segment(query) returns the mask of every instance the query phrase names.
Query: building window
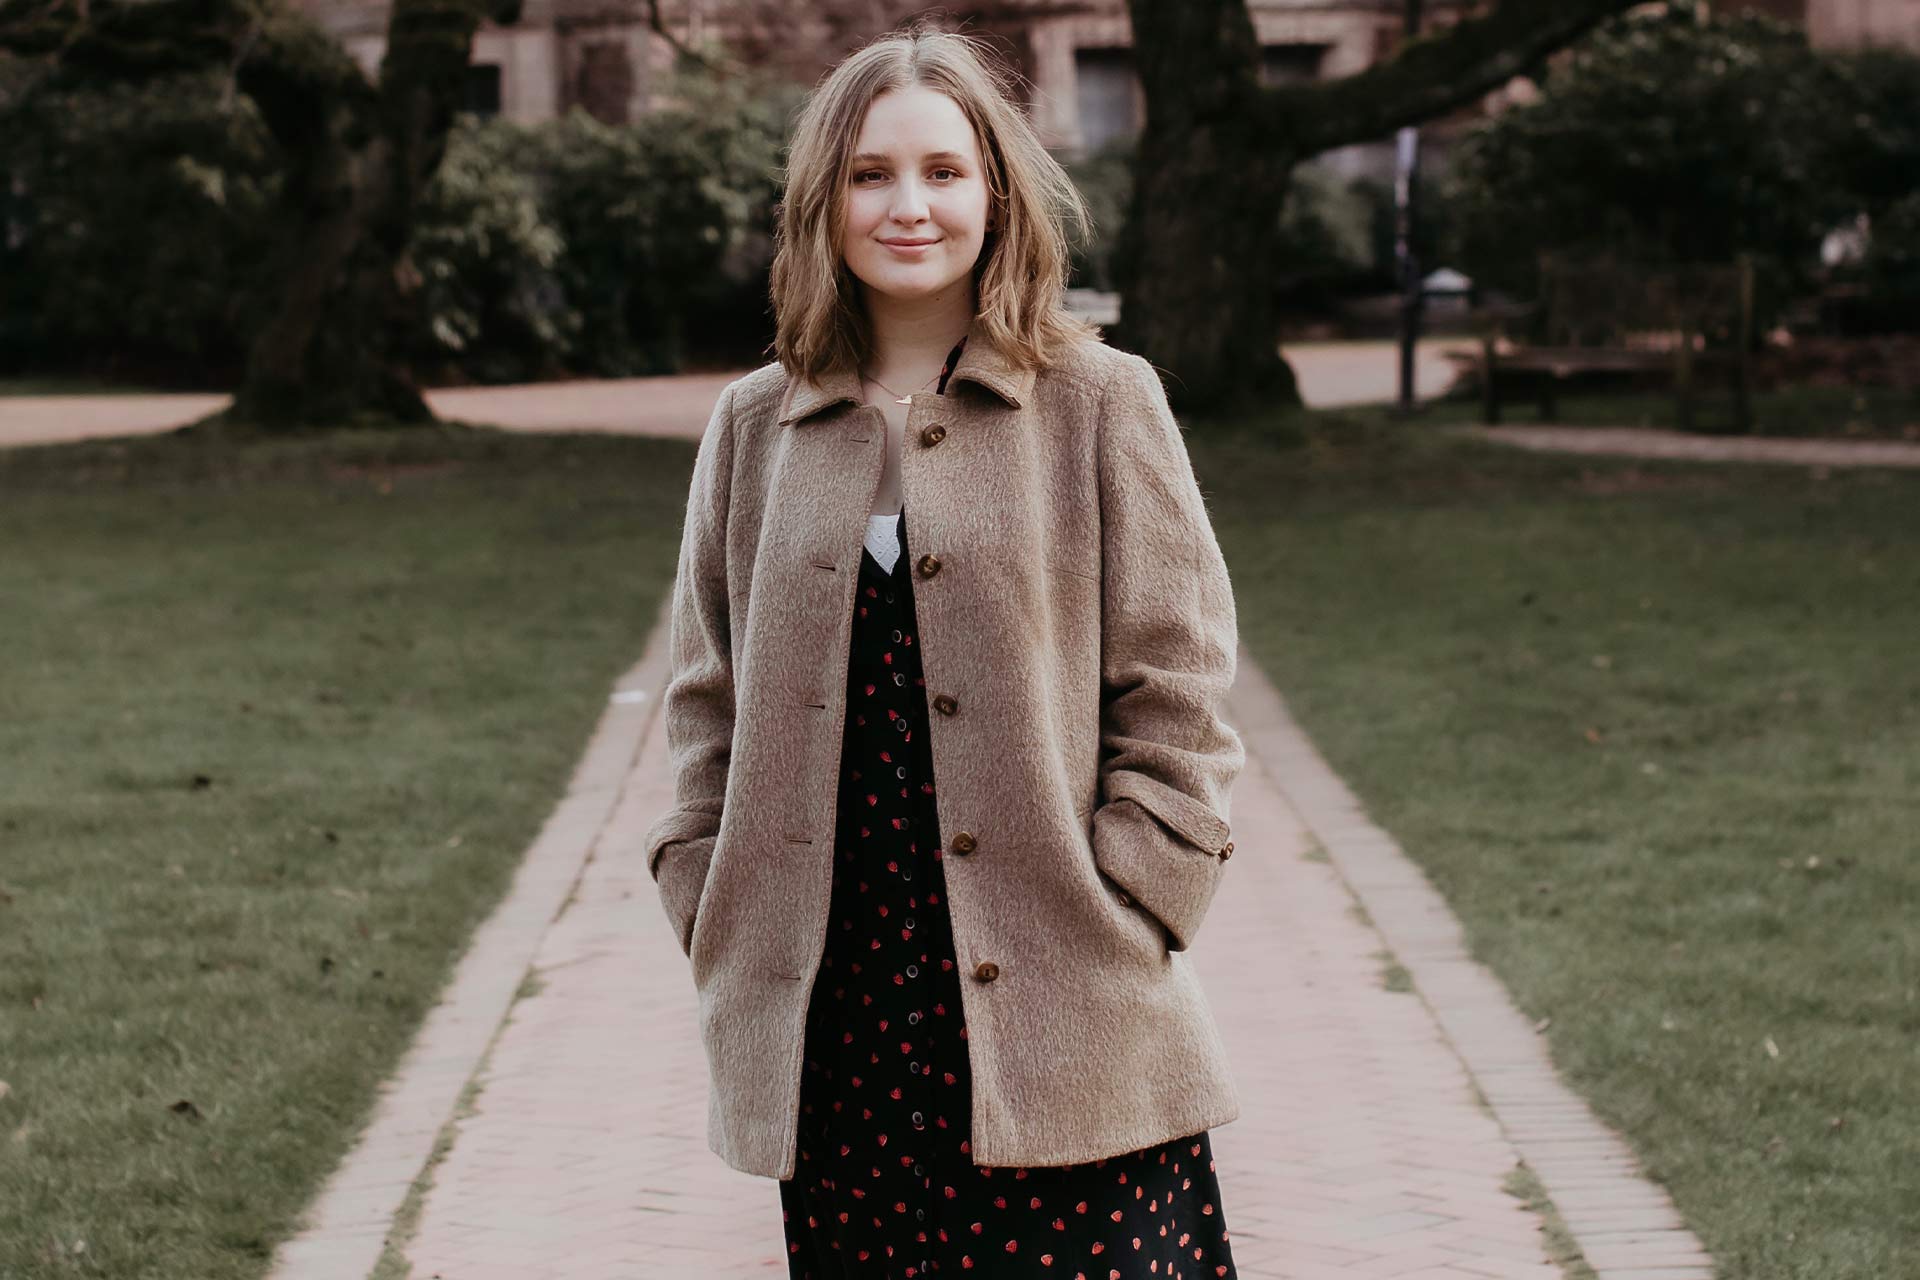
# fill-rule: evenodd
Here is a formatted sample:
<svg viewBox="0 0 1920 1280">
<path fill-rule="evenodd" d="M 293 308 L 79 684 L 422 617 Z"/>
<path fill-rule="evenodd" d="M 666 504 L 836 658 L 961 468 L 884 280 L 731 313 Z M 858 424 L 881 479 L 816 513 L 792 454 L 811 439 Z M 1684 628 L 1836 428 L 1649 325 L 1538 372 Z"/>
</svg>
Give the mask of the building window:
<svg viewBox="0 0 1920 1280">
<path fill-rule="evenodd" d="M 589 43 L 583 46 L 574 87 L 574 101 L 602 124 L 621 125 L 629 123 L 630 107 L 635 88 L 633 66 L 628 47 L 622 39 Z"/>
<path fill-rule="evenodd" d="M 1075 92 L 1080 124 L 1081 144 L 1089 152 L 1098 150 L 1111 142 L 1132 138 L 1139 131 L 1138 84 L 1129 49 L 1104 48 L 1079 48 L 1075 51 L 1076 83 Z"/>
<path fill-rule="evenodd" d="M 500 112 L 501 102 L 501 67 L 497 64 L 471 64 L 467 69 L 465 110 L 485 118 L 497 116 Z"/>
<path fill-rule="evenodd" d="M 1298 43 L 1284 43 L 1263 46 L 1260 73 L 1261 84 L 1269 85 L 1311 82 L 1321 78 L 1320 70 L 1323 58 L 1329 46 L 1322 44 Z"/>
</svg>

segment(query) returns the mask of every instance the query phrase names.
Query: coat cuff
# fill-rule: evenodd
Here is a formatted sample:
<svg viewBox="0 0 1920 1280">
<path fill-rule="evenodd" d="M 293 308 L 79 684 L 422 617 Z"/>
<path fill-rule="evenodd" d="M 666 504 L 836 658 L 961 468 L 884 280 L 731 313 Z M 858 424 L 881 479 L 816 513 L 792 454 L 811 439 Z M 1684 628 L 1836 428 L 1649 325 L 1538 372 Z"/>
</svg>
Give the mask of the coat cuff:
<svg viewBox="0 0 1920 1280">
<path fill-rule="evenodd" d="M 1206 845 L 1196 845 L 1158 809 L 1150 809 L 1132 795 L 1117 795 L 1094 813 L 1091 842 L 1096 866 L 1160 921 L 1167 932 L 1170 951 L 1188 950 L 1211 903 L 1225 864 L 1212 848 L 1211 838 L 1216 832 L 1224 839 L 1226 824 L 1209 813 L 1213 823 L 1188 822 L 1210 840 Z M 1191 820 L 1194 815 L 1186 811 L 1183 818 Z"/>
<path fill-rule="evenodd" d="M 665 848 L 663 857 L 659 859 L 655 878 L 663 909 L 672 927 L 683 954 L 690 956 L 691 937 L 713 850 L 714 837 L 674 843 Z"/>
<path fill-rule="evenodd" d="M 666 814 L 648 830 L 645 847 L 646 863 L 657 887 L 662 906 L 684 955 L 690 955 L 691 936 L 717 837 L 717 823 L 711 815 L 677 809 Z"/>
</svg>

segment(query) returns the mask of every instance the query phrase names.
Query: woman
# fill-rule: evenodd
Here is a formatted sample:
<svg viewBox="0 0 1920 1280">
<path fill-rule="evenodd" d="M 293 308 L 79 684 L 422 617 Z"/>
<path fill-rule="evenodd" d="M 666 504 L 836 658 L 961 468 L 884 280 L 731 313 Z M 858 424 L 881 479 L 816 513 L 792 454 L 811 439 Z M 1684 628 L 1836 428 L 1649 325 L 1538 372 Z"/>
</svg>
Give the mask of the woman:
<svg viewBox="0 0 1920 1280">
<path fill-rule="evenodd" d="M 855 52 L 818 86 L 796 125 L 772 271 L 779 361 L 733 383 L 721 397 L 697 456 L 670 618 L 673 676 L 663 697 L 677 801 L 647 835 L 648 864 L 693 972 L 710 1072 L 709 1145 L 736 1169 L 779 1178 L 792 1277 L 1220 1277 L 1235 1274 L 1207 1130 L 1239 1115 L 1222 1045 L 1185 957 L 1230 854 L 1225 802 L 1245 751 L 1215 710 L 1235 671 L 1235 612 L 1226 570 L 1161 383 L 1143 359 L 1112 350 L 1062 309 L 1069 221 L 1085 227 L 1085 206 L 1012 101 L 1007 79 L 966 37 L 915 27 Z"/>
</svg>

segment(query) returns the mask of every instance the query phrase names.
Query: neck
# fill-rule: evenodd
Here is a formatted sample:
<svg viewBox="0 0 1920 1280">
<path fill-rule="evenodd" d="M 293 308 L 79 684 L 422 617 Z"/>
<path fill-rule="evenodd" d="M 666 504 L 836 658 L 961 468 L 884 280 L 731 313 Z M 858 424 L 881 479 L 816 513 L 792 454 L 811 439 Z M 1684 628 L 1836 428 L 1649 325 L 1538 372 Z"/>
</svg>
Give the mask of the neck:
<svg viewBox="0 0 1920 1280">
<path fill-rule="evenodd" d="M 975 299 L 971 281 L 964 281 L 939 294 L 915 299 L 894 299 L 866 289 L 865 302 L 873 336 L 874 352 L 866 373 L 896 387 L 905 381 L 915 385 L 937 374 L 953 346 L 966 333 L 975 313 Z"/>
</svg>

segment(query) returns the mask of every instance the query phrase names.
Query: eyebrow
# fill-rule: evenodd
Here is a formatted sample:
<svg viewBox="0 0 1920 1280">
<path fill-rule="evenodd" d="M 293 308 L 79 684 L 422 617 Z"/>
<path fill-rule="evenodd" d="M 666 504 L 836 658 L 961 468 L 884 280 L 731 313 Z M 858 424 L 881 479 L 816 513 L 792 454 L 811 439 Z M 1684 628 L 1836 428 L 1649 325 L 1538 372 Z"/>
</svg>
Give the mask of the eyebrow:
<svg viewBox="0 0 1920 1280">
<path fill-rule="evenodd" d="M 853 164 L 890 163 L 892 158 L 882 153 L 856 153 L 852 158 Z M 955 152 L 949 151 L 942 151 L 929 154 L 922 158 L 928 162 L 940 161 L 965 163 L 967 158 Z"/>
</svg>

